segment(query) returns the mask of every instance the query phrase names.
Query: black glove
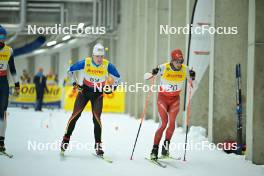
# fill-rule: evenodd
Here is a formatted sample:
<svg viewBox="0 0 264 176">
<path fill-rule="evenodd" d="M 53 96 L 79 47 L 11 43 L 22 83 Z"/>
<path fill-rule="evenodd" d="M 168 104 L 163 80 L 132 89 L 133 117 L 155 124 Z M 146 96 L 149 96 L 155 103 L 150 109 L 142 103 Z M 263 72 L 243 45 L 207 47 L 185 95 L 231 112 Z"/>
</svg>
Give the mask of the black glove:
<svg viewBox="0 0 264 176">
<path fill-rule="evenodd" d="M 83 88 L 84 87 L 80 85 L 75 82 L 73 84 L 74 89 L 76 89 L 80 92 L 82 92 Z"/>
<path fill-rule="evenodd" d="M 20 90 L 20 84 L 21 83 L 17 82 L 15 84 L 15 90 L 13 95 L 15 96 L 19 96 Z"/>
<path fill-rule="evenodd" d="M 195 80 L 195 78 L 196 74 L 194 70 L 190 69 L 192 70 L 189 70 L 189 74 L 191 79 L 194 80 Z"/>
<path fill-rule="evenodd" d="M 158 71 L 159 73 L 159 68 L 157 67 L 158 68 L 154 68 L 152 71 L 152 75 L 157 75 Z"/>
</svg>

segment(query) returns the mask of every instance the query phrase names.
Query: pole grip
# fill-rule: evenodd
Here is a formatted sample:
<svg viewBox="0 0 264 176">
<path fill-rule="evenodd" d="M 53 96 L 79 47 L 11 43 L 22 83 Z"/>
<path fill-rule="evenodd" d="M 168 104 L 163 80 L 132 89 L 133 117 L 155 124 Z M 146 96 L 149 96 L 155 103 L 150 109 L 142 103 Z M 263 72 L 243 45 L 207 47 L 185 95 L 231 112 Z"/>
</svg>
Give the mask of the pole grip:
<svg viewBox="0 0 264 176">
<path fill-rule="evenodd" d="M 240 64 L 236 64 L 236 78 L 237 78 L 241 77 L 241 73 Z"/>
</svg>

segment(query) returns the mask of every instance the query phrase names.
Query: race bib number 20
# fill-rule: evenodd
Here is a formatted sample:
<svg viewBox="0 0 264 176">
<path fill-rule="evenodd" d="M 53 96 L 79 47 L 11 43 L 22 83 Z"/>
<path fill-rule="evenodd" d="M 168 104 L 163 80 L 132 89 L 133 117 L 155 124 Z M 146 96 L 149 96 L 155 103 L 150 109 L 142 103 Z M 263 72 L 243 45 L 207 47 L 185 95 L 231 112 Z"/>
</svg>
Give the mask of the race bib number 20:
<svg viewBox="0 0 264 176">
<path fill-rule="evenodd" d="M 174 84 L 176 85 L 170 84 L 169 84 L 165 86 L 163 84 L 163 88 L 164 87 L 166 91 L 171 92 L 180 91 L 181 89 L 181 85 L 179 84 Z"/>
</svg>

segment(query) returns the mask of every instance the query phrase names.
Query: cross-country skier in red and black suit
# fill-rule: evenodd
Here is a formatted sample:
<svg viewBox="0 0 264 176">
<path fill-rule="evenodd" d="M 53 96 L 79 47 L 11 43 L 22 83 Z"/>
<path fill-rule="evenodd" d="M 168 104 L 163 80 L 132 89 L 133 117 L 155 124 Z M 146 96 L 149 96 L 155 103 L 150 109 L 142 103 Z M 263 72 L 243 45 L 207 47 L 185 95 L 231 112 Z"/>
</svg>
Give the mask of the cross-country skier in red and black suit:
<svg viewBox="0 0 264 176">
<path fill-rule="evenodd" d="M 176 49 L 171 52 L 171 61 L 160 65 L 152 70 L 152 73 L 147 73 L 144 75 L 145 79 L 149 79 L 154 76 L 160 76 L 160 83 L 158 97 L 157 101 L 158 111 L 160 118 L 160 125 L 156 132 L 154 136 L 154 143 L 150 158 L 157 161 L 158 157 L 159 144 L 165 130 L 165 140 L 162 146 L 162 157 L 169 157 L 169 144 L 175 129 L 176 118 L 179 112 L 180 106 L 180 94 L 184 83 L 186 79 L 195 79 L 195 73 L 193 70 L 189 70 L 187 66 L 183 63 L 184 61 L 182 52 L 180 49 Z"/>
</svg>

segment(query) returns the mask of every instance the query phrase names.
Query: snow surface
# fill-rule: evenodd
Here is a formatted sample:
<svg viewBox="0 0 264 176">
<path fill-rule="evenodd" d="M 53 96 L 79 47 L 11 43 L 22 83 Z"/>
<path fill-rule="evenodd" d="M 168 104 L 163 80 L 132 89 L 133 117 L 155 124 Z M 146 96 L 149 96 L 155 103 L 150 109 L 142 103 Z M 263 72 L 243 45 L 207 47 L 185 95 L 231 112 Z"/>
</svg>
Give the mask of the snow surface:
<svg viewBox="0 0 264 176">
<path fill-rule="evenodd" d="M 65 160 L 59 156 L 59 150 L 33 151 L 28 149 L 28 141 L 44 142 L 42 143 L 61 141 L 67 121 L 71 113 L 60 110 L 44 110 L 44 112 L 35 112 L 32 110 L 23 110 L 16 108 L 8 108 L 8 127 L 6 137 L 6 143 L 7 151 L 13 153 L 15 158 L 9 159 L 0 155 L 0 176 L 48 176 L 53 175 L 74 176 L 133 176 L 137 175 L 152 176 L 166 175 L 189 176 L 208 176 L 206 175 L 223 176 L 235 175 L 244 176 L 264 176 L 264 167 L 251 164 L 251 162 L 244 160 L 244 156 L 228 155 L 221 151 L 211 151 L 207 150 L 203 151 L 188 151 L 187 156 L 187 162 L 177 161 L 168 161 L 168 165 L 166 169 L 155 166 L 144 159 L 150 153 L 152 145 L 154 133 L 158 126 L 158 124 L 151 121 L 144 121 L 135 152 L 133 161 L 129 160 L 140 121 L 131 118 L 126 115 L 120 114 L 103 114 L 103 140 L 105 147 L 105 155 L 115 161 L 111 165 L 93 156 L 89 150 L 73 150 L 66 152 Z M 71 139 L 83 143 L 88 143 L 92 146 L 94 141 L 93 136 L 93 125 L 91 117 L 91 113 L 83 113 L 77 124 Z M 199 142 L 208 140 L 204 136 L 205 130 L 199 127 L 194 127 L 190 129 L 189 138 L 195 142 Z M 172 143 L 184 143 L 184 136 L 181 128 L 177 128 L 173 137 Z M 175 150 L 170 153 L 175 157 L 183 155 L 183 150 Z"/>
</svg>

